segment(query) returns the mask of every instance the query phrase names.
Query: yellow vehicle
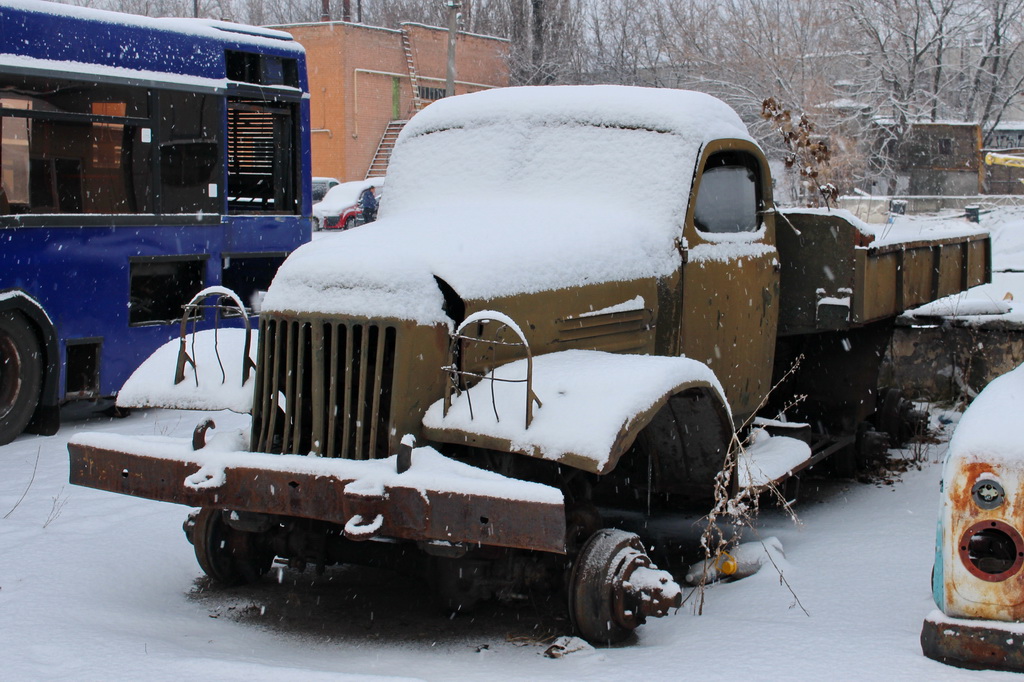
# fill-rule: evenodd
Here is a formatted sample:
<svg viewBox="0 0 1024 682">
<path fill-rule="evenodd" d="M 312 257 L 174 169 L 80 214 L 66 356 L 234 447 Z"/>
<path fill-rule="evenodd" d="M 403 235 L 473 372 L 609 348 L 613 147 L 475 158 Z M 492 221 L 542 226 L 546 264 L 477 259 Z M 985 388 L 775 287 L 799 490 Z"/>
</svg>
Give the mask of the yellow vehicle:
<svg viewBox="0 0 1024 682">
<path fill-rule="evenodd" d="M 1002 165 L 1020 168 L 1024 168 L 1024 156 L 988 152 L 985 156 L 985 163 L 989 165 Z"/>
<path fill-rule="evenodd" d="M 245 447 L 206 446 L 204 422 L 192 443 L 80 434 L 70 444 L 73 483 L 202 508 L 185 526 L 203 570 L 222 584 L 253 580 L 277 557 L 298 566 L 354 562 L 394 564 L 398 557 L 418 556 L 441 601 L 459 610 L 488 597 L 563 588 L 578 632 L 595 643 L 624 640 L 641 622 L 680 603 L 679 585 L 652 564 L 638 536 L 610 526 L 609 506 L 654 516 L 666 511 L 709 508 L 735 435 L 745 436 L 757 414 L 775 415 L 797 393 L 809 397 L 789 414 L 813 426 L 812 441 L 787 440 L 789 457 L 758 467 L 755 457 L 726 484 L 757 487 L 780 481 L 830 456 L 848 468 L 887 437 L 863 425 L 876 411 L 878 365 L 895 316 L 908 307 L 987 281 L 990 255 L 987 234 L 969 231 L 937 240 L 876 240 L 847 213 L 807 210 L 780 213 L 774 206 L 768 161 L 736 114 L 720 100 L 694 92 L 598 86 L 501 89 L 438 101 L 416 116 L 404 129 L 388 170 L 388 197 L 375 224 L 300 248 L 281 268 L 263 303 L 252 385 L 252 427 Z M 876 425 L 898 433 L 906 405 L 889 392 Z M 802 364 L 768 400 L 773 383 L 802 355 Z"/>
</svg>

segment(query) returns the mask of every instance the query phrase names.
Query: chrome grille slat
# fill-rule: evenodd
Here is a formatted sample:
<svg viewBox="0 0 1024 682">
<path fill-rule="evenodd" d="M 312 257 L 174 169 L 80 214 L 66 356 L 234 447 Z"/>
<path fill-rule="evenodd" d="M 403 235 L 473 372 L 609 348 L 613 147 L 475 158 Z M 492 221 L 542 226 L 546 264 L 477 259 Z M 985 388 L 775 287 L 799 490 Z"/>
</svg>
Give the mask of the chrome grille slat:
<svg viewBox="0 0 1024 682">
<path fill-rule="evenodd" d="M 261 452 L 307 454 L 354 459 L 368 459 L 388 456 L 397 330 L 385 325 L 320 320 L 273 319 L 267 314 L 261 321 L 261 338 L 253 426 L 253 441 Z"/>
</svg>

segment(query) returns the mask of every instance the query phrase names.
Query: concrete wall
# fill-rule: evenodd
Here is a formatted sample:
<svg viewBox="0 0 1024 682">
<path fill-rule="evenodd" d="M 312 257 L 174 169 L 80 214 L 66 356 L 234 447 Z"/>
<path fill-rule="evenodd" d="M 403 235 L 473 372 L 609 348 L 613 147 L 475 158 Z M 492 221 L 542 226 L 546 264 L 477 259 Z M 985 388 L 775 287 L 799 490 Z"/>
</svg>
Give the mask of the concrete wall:
<svg viewBox="0 0 1024 682">
<path fill-rule="evenodd" d="M 958 326 L 947 321 L 935 326 L 897 326 L 893 340 L 883 362 L 879 385 L 899 387 L 905 396 L 914 399 L 943 402 L 971 399 L 992 380 L 1024 363 L 1024 326 L 995 322 L 977 327 Z"/>
</svg>

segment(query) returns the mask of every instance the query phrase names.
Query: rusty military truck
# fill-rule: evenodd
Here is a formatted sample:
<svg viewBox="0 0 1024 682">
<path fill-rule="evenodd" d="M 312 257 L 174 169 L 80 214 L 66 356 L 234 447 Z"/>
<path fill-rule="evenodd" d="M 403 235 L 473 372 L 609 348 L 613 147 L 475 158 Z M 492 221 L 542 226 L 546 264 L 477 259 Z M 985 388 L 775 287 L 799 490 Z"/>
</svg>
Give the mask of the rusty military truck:
<svg viewBox="0 0 1024 682">
<path fill-rule="evenodd" d="M 986 281 L 990 256 L 987 235 L 972 231 L 912 241 L 878 237 L 848 214 L 813 210 L 780 212 L 774 206 L 768 161 L 737 115 L 723 102 L 701 93 L 608 86 L 501 89 L 441 100 L 414 117 L 399 137 L 388 173 L 388 193 L 377 222 L 301 248 L 281 267 L 262 305 L 251 379 L 238 374 L 252 413 L 251 431 L 224 439 L 203 419 L 192 440 L 77 434 L 69 445 L 73 483 L 196 507 L 184 526 L 202 568 L 217 583 L 254 581 L 276 560 L 296 566 L 409 561 L 423 571 L 442 604 L 461 610 L 482 599 L 526 593 L 539 587 L 564 591 L 576 630 L 593 642 L 621 641 L 648 617 L 663 615 L 680 601 L 680 586 L 653 564 L 639 536 L 613 526 L 606 509 L 630 509 L 649 515 L 682 509 L 709 510 L 716 488 L 769 485 L 831 456 L 853 464 L 884 426 L 898 432 L 902 401 L 875 388 L 881 354 L 894 317 L 906 307 Z M 757 443 L 743 450 L 742 467 L 722 470 L 757 415 L 775 418 L 787 407 L 813 435 L 774 441 L 772 456 L 759 459 Z M 182 343 L 177 372 L 183 391 L 201 390 L 199 353 Z M 214 403 L 170 398 L 133 404 L 214 407 Z"/>
</svg>

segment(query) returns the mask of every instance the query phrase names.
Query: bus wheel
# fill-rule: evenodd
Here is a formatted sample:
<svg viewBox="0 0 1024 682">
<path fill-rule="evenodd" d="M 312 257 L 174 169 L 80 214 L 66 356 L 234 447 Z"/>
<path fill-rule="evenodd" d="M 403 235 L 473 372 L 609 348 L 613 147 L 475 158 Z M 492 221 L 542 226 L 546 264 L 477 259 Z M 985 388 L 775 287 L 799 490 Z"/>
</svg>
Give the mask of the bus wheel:
<svg viewBox="0 0 1024 682">
<path fill-rule="evenodd" d="M 30 421 L 40 398 L 42 382 L 42 360 L 40 343 L 35 334 L 21 314 L 15 311 L 0 313 L 0 445 L 8 443 L 21 434 Z"/>
<path fill-rule="evenodd" d="M 224 586 L 234 586 L 255 582 L 270 569 L 274 556 L 270 551 L 260 546 L 260 534 L 237 530 L 225 523 L 223 510 L 208 508 L 203 509 L 186 521 L 186 535 L 193 543 L 196 556 L 201 568 L 210 578 Z"/>
</svg>

